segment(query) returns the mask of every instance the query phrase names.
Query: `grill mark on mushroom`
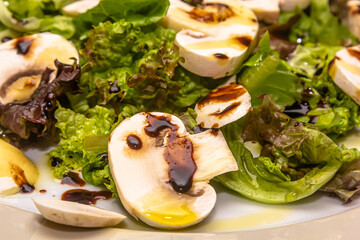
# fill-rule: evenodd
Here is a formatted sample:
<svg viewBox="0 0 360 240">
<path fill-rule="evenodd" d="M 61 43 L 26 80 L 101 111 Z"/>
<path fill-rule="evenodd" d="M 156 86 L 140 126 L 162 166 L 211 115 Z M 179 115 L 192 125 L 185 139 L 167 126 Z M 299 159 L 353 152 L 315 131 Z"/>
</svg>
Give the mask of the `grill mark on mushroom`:
<svg viewBox="0 0 360 240">
<path fill-rule="evenodd" d="M 29 70 L 25 72 L 22 72 L 15 74 L 9 78 L 8 79 L 1 87 L 0 90 L 0 95 L 2 98 L 6 97 L 7 90 L 9 86 L 10 86 L 14 83 L 20 78 L 24 77 L 39 76 L 44 72 L 44 70 L 40 70 L 32 69 L 34 70 Z M 32 87 L 34 86 L 30 84 L 30 85 L 27 84 L 23 87 Z"/>
<path fill-rule="evenodd" d="M 347 48 L 348 53 L 352 56 L 356 58 L 360 61 L 360 51 L 353 49 L 349 48 L 348 50 Z"/>
<path fill-rule="evenodd" d="M 34 38 L 30 36 L 25 36 L 27 37 L 22 37 L 15 40 L 13 44 L 14 46 L 17 50 L 17 54 L 26 55 L 28 54 L 34 40 Z"/>
<path fill-rule="evenodd" d="M 176 191 L 180 193 L 186 193 L 191 189 L 193 181 L 193 176 L 197 168 L 197 167 L 193 158 L 193 147 L 192 143 L 188 138 L 184 137 L 180 137 L 177 132 L 179 128 L 178 126 L 171 123 L 170 117 L 160 116 L 155 116 L 148 113 L 147 118 L 148 125 L 144 129 L 146 134 L 151 137 L 157 138 L 161 135 L 168 133 L 167 138 L 168 140 L 164 155 L 166 160 L 169 165 L 169 175 L 170 179 L 168 182 L 172 187 Z"/>
<path fill-rule="evenodd" d="M 226 60 L 230 58 L 226 55 L 221 53 L 216 53 L 215 52 L 214 57 L 219 59 Z"/>
<path fill-rule="evenodd" d="M 197 21 L 207 23 L 213 23 L 222 22 L 229 18 L 234 16 L 235 14 L 229 6 L 225 4 L 219 3 L 204 3 L 206 4 L 202 4 L 202 8 L 200 8 L 194 7 L 191 11 L 187 12 L 191 18 Z M 208 7 L 208 9 L 204 8 Z"/>
<path fill-rule="evenodd" d="M 227 115 L 233 111 L 239 106 L 240 106 L 241 102 L 236 102 L 226 107 L 224 110 L 215 112 L 209 115 L 220 117 L 218 118 L 221 118 Z"/>
<path fill-rule="evenodd" d="M 198 107 L 201 108 L 205 105 L 210 103 L 213 102 L 226 102 L 237 99 L 247 92 L 247 91 L 244 87 L 240 87 L 237 85 L 230 85 L 215 89 L 204 98 L 198 103 Z"/>
<path fill-rule="evenodd" d="M 247 47 L 249 47 L 251 45 L 252 39 L 251 37 L 247 36 L 242 36 L 240 37 L 235 38 L 241 43 L 239 44 L 241 44 Z"/>
</svg>

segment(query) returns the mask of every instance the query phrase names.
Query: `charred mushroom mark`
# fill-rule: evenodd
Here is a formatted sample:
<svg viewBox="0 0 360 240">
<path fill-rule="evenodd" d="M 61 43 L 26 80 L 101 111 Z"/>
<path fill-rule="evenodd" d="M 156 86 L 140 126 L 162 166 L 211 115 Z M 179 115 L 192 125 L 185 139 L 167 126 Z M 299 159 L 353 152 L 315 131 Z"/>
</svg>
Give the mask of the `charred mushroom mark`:
<svg viewBox="0 0 360 240">
<path fill-rule="evenodd" d="M 230 58 L 226 55 L 221 53 L 216 53 L 215 52 L 214 57 L 222 60 L 226 60 Z"/>
<path fill-rule="evenodd" d="M 209 115 L 215 116 L 219 118 L 225 117 L 226 116 L 236 109 L 237 107 L 241 105 L 241 102 L 236 102 L 226 107 L 224 110 L 215 112 Z"/>
<path fill-rule="evenodd" d="M 238 86 L 240 85 L 229 85 L 214 90 L 211 92 L 204 98 L 198 103 L 198 107 L 201 108 L 208 104 L 212 102 L 226 102 L 237 99 L 238 98 L 245 94 L 248 91 L 244 88 Z"/>
<path fill-rule="evenodd" d="M 360 61 L 360 50 L 351 49 L 351 48 L 347 50 L 350 55 L 356 58 Z"/>
<path fill-rule="evenodd" d="M 34 40 L 32 37 L 26 36 L 28 37 L 25 37 L 19 38 L 14 41 L 13 45 L 17 50 L 17 54 L 26 55 L 27 55 L 31 47 Z"/>
<path fill-rule="evenodd" d="M 194 7 L 190 12 L 187 12 L 191 18 L 197 21 L 207 23 L 215 23 L 222 22 L 235 15 L 231 8 L 228 5 L 220 3 L 207 3 L 201 5 L 201 8 Z M 210 12 L 210 9 L 206 10 L 206 8 L 212 8 Z"/>
<path fill-rule="evenodd" d="M 249 47 L 251 45 L 252 39 L 251 37 L 247 36 L 241 36 L 243 37 L 238 37 L 236 38 L 239 43 L 247 47 Z"/>
<path fill-rule="evenodd" d="M 151 137 L 155 138 L 159 136 L 165 129 L 169 129 L 167 146 L 165 150 L 164 156 L 166 160 L 169 165 L 169 182 L 174 190 L 180 193 L 186 193 L 191 189 L 193 180 L 193 176 L 197 168 L 197 167 L 193 158 L 193 147 L 192 143 L 188 138 L 184 137 L 180 137 L 177 132 L 179 127 L 171 123 L 170 117 L 160 116 L 155 116 L 148 113 L 147 118 L 148 125 L 144 129 L 146 134 Z"/>
<path fill-rule="evenodd" d="M 11 175 L 14 181 L 20 188 L 20 192 L 23 193 L 30 193 L 34 191 L 35 187 L 32 185 L 30 185 L 25 175 L 24 170 L 19 167 L 18 165 L 12 164 L 11 163 L 10 168 Z"/>
</svg>

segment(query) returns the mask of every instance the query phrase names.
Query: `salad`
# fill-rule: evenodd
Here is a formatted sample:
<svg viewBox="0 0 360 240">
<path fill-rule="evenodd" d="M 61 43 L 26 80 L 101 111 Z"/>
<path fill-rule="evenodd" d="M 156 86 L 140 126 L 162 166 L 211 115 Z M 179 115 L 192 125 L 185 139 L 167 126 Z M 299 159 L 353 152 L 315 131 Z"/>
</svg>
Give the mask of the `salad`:
<svg viewBox="0 0 360 240">
<path fill-rule="evenodd" d="M 86 183 L 106 188 L 113 198 L 120 198 L 122 204 L 131 215 L 152 226 L 168 229 L 182 228 L 193 225 L 206 217 L 215 205 L 216 193 L 209 183 L 211 179 L 243 197 L 264 203 L 281 204 L 297 201 L 320 191 L 336 195 L 346 203 L 356 198 L 360 191 L 359 150 L 336 145 L 338 140 L 360 125 L 360 99 L 357 81 L 360 75 L 360 1 L 310 1 L 172 0 L 80 0 L 8 0 L 0 2 L 0 60 L 2 64 L 0 86 L 0 147 L 20 156 L 8 143 L 21 149 L 43 140 L 52 142 L 55 146 L 47 155 L 53 176 L 57 179 L 75 179 L 79 170 Z M 32 175 L 31 180 L 20 186 L 22 192 L 32 192 L 37 177 Z M 57 205 L 60 212 L 72 206 Z M 12 177 L 25 170 L 11 171 Z M 0 188 L 0 195 L 11 193 Z M 38 202 L 40 210 L 48 205 Z"/>
</svg>

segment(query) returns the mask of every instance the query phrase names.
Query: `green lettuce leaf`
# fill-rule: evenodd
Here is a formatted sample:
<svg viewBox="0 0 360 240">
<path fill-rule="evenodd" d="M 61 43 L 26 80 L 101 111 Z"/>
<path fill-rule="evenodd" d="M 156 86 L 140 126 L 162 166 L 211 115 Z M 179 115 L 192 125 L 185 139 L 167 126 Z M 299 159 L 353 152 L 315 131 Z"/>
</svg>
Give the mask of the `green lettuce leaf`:
<svg viewBox="0 0 360 240">
<path fill-rule="evenodd" d="M 0 2 L 0 22 L 7 27 L 9 31 L 14 32 L 11 34 L 7 33 L 7 37 L 16 37 L 19 35 L 27 35 L 39 32 L 49 31 L 56 34 L 59 34 L 69 39 L 75 34 L 76 30 L 72 18 L 61 14 L 61 7 L 72 1 L 58 0 L 8 0 L 6 7 L 3 1 Z"/>
<path fill-rule="evenodd" d="M 334 16 L 331 12 L 328 0 L 312 0 L 310 7 L 310 13 L 308 16 L 305 12 L 298 9 L 292 12 L 292 14 L 287 12 L 282 14 L 283 16 L 280 17 L 280 23 L 283 23 L 291 18 L 291 16 L 300 15 L 299 19 L 292 27 L 290 31 L 289 38 L 291 42 L 300 43 L 322 43 L 328 45 L 338 46 L 343 45 L 356 44 L 357 40 L 344 25 L 340 22 L 338 18 Z"/>
<path fill-rule="evenodd" d="M 160 20 L 166 15 L 168 8 L 170 4 L 168 0 L 120 0 L 122 1 L 114 0 L 103 0 L 94 8 L 89 10 L 85 13 L 78 16 L 75 21 L 80 31 L 85 30 L 97 25 L 102 22 L 109 21 L 116 22 L 122 20 L 129 22 L 137 26 L 143 26 L 158 22 Z"/>
<path fill-rule="evenodd" d="M 268 33 L 266 33 L 259 43 L 258 50 L 250 59 L 245 62 L 240 71 L 240 74 L 237 79 L 238 83 L 244 86 L 252 96 L 252 106 L 256 107 L 260 105 L 261 101 L 258 97 L 264 94 L 271 95 L 277 105 L 286 106 L 291 105 L 296 101 L 301 99 L 301 93 L 302 87 L 300 79 L 296 75 L 287 68 L 286 62 L 280 59 L 279 54 L 270 48 L 270 38 Z"/>
<path fill-rule="evenodd" d="M 352 161 L 360 156 L 360 152 L 354 149 L 350 150 L 343 148 L 338 148 L 336 144 L 324 134 L 317 130 L 313 126 L 304 124 L 290 118 L 277 109 L 267 96 L 261 106 L 247 115 L 243 127 L 236 122 L 225 126 L 222 130 L 229 146 L 238 163 L 239 170 L 218 176 L 217 180 L 227 187 L 253 200 L 268 203 L 283 203 L 295 201 L 306 197 L 312 194 L 325 184 L 332 179 L 341 166 L 343 161 Z M 258 141 L 262 146 L 261 155 L 255 158 L 248 149 L 244 147 L 241 137 L 246 141 Z"/>
<path fill-rule="evenodd" d="M 107 188 L 113 193 L 113 197 L 118 197 L 118 196 L 115 184 L 113 179 L 111 175 L 110 169 L 108 163 L 108 157 L 106 153 L 102 154 L 90 154 L 87 158 L 86 164 L 83 166 L 82 171 L 82 175 L 85 181 L 91 184 L 95 185 L 100 186 L 104 185 Z"/>
</svg>

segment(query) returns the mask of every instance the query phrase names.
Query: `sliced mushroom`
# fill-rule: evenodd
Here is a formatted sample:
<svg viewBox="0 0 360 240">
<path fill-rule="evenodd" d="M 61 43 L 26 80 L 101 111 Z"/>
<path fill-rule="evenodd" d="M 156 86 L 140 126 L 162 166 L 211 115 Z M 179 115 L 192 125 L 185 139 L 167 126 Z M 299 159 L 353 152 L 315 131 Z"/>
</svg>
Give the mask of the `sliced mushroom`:
<svg viewBox="0 0 360 240">
<path fill-rule="evenodd" d="M 6 142 L 0 139 L 0 196 L 14 194 L 20 191 L 26 192 L 30 192 L 34 189 L 33 186 L 36 182 L 38 178 L 38 171 L 35 165 L 18 149 Z"/>
<path fill-rule="evenodd" d="M 75 202 L 65 201 L 54 199 L 32 199 L 41 214 L 45 218 L 50 221 L 65 225 L 71 226 L 91 228 L 105 227 L 109 227 L 116 226 L 127 217 L 118 213 L 105 210 L 94 206 L 77 203 Z"/>
<path fill-rule="evenodd" d="M 277 22 L 280 15 L 280 0 L 239 0 L 240 2 L 246 6 L 254 11 L 259 20 L 266 21 L 264 22 L 271 23 L 275 23 Z"/>
<path fill-rule="evenodd" d="M 0 104 L 5 104 L 16 101 L 21 102 L 27 100 L 38 86 L 40 82 L 42 74 L 46 68 L 55 69 L 54 61 L 57 60 L 63 63 L 71 64 L 79 58 L 78 53 L 74 45 L 63 37 L 59 35 L 48 33 L 40 33 L 8 41 L 0 45 Z M 54 70 L 51 77 L 51 80 L 55 79 L 56 73 Z"/>
<path fill-rule="evenodd" d="M 99 4 L 100 0 L 79 0 L 81 1 L 76 1 L 62 8 L 62 11 L 67 14 L 74 17 L 86 12 L 87 11 L 95 7 Z"/>
<path fill-rule="evenodd" d="M 306 8 L 310 5 L 311 1 L 312 0 L 280 0 L 280 7 L 282 11 L 292 11 L 296 9 L 298 6 L 300 9 L 304 9 Z"/>
<path fill-rule="evenodd" d="M 248 113 L 251 109 L 251 96 L 243 86 L 236 84 L 232 84 L 215 89 L 211 92 L 204 98 L 196 104 L 195 109 L 197 116 L 196 121 L 201 127 L 206 128 L 218 128 L 235 121 L 239 119 Z"/>
<path fill-rule="evenodd" d="M 171 4 L 168 12 L 165 18 L 161 22 L 165 27 L 179 31 L 176 36 L 175 43 L 179 48 L 180 55 L 183 57 L 184 61 L 179 63 L 186 69 L 200 76 L 215 78 L 220 78 L 233 75 L 234 73 L 252 50 L 255 45 L 259 26 L 256 16 L 251 10 L 235 0 L 203 0 L 201 7 L 194 7 L 180 0 L 170 0 Z"/>
<path fill-rule="evenodd" d="M 237 164 L 220 131 L 210 130 L 194 135 L 189 135 L 180 119 L 173 115 L 162 113 L 139 113 L 123 121 L 113 132 L 109 141 L 109 164 L 122 204 L 131 215 L 154 227 L 169 229 L 183 228 L 197 223 L 204 219 L 212 210 L 216 201 L 216 192 L 207 182 L 216 175 L 237 169 Z"/>
<path fill-rule="evenodd" d="M 347 14 L 344 22 L 345 24 L 354 35 L 356 36 L 359 41 L 360 39 L 360 1 L 358 0 L 350 0 L 346 2 Z"/>
<path fill-rule="evenodd" d="M 335 57 L 329 68 L 329 73 L 333 80 L 336 85 L 340 88 L 347 94 L 360 106 L 360 45 L 358 45 L 353 47 L 345 48 L 337 52 Z"/>
</svg>

